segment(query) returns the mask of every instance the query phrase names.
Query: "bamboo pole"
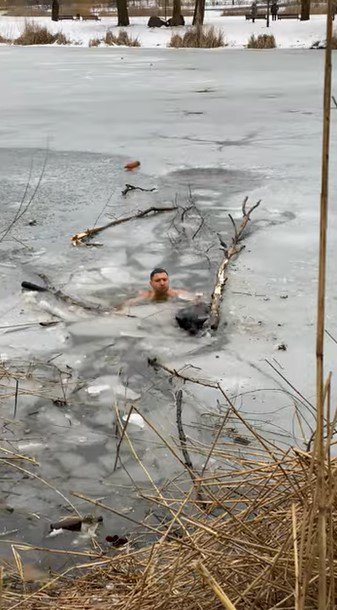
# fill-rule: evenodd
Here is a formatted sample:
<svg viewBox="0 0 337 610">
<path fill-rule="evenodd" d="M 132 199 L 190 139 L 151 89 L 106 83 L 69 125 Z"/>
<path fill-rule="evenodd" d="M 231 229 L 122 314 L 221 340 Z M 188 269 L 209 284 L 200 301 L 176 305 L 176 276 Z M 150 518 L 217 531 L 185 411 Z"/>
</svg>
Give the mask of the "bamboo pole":
<svg viewBox="0 0 337 610">
<path fill-rule="evenodd" d="M 331 62 L 332 18 L 332 1 L 328 0 L 326 30 L 326 44 L 325 57 L 324 80 L 323 127 L 320 214 L 319 250 L 319 267 L 317 305 L 316 354 L 316 405 L 317 409 L 316 422 L 316 440 L 313 460 L 317 457 L 318 464 L 317 475 L 318 519 L 318 552 L 319 556 L 318 605 L 318 610 L 326 610 L 327 596 L 326 557 L 327 553 L 326 542 L 326 496 L 325 471 L 324 422 L 324 336 L 325 314 L 326 268 L 327 235 L 328 219 L 328 200 L 329 166 L 330 120 L 331 90 Z"/>
</svg>

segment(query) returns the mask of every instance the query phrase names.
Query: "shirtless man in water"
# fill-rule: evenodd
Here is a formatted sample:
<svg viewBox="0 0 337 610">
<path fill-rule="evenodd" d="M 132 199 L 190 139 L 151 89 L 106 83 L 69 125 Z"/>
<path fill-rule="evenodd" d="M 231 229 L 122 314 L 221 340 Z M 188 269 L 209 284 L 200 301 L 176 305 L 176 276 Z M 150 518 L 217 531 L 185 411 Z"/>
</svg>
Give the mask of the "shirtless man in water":
<svg viewBox="0 0 337 610">
<path fill-rule="evenodd" d="M 155 268 L 150 275 L 150 290 L 140 291 L 137 297 L 130 299 L 118 307 L 118 310 L 122 310 L 126 307 L 136 305 L 145 302 L 163 302 L 173 298 L 181 298 L 185 300 L 192 300 L 194 296 L 184 290 L 170 288 L 169 278 L 166 270 L 162 268 Z"/>
</svg>

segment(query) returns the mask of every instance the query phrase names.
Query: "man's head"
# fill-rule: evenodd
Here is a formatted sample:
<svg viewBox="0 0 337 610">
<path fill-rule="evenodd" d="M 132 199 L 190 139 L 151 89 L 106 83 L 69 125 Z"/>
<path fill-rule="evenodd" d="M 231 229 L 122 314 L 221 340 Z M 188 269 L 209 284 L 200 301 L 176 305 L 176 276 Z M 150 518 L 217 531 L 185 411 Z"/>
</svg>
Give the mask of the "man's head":
<svg viewBox="0 0 337 610">
<path fill-rule="evenodd" d="M 150 284 L 156 296 L 160 297 L 166 295 L 169 289 L 169 281 L 168 274 L 166 270 L 162 268 L 155 268 L 150 275 Z"/>
</svg>

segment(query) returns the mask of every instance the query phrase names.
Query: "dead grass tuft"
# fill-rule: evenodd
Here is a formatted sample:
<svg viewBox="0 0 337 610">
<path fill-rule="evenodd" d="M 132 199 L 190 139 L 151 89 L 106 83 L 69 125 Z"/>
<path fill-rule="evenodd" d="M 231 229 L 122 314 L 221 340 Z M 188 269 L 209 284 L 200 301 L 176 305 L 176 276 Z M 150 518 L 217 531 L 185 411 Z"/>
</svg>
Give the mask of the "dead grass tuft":
<svg viewBox="0 0 337 610">
<path fill-rule="evenodd" d="M 234 443 L 221 442 L 213 447 L 200 449 L 205 460 L 211 453 L 218 464 L 215 472 L 208 470 L 196 483 L 203 494 L 203 504 L 193 496 L 193 486 L 185 492 L 174 486 L 174 493 L 151 493 L 152 504 L 165 510 L 169 519 L 157 528 L 160 543 L 148 548 L 124 550 L 112 557 L 98 557 L 96 566 L 94 556 L 86 566 L 86 574 L 77 573 L 77 578 L 51 583 L 48 588 L 22 598 L 22 606 L 27 610 L 50 610 L 90 608 L 94 610 L 104 609 L 155 610 L 160 608 L 196 610 L 211 610 L 222 607 L 244 610 L 279 608 L 294 608 L 293 598 L 302 595 L 306 603 L 303 608 L 318 608 L 318 568 L 317 553 L 318 503 L 317 491 L 319 466 L 313 454 L 295 449 L 286 451 L 269 446 L 257 433 L 251 447 L 238 450 Z M 328 498 L 332 508 L 327 510 L 327 545 L 328 551 L 327 576 L 329 584 L 334 580 L 333 569 L 337 559 L 334 539 L 337 523 L 334 491 L 331 485 Z M 327 480 L 334 481 L 337 473 L 337 462 L 334 458 L 324 464 Z M 9 584 L 4 590 L 5 608 L 13 607 L 14 595 Z M 17 576 L 14 590 L 16 595 L 21 582 Z M 109 509 L 107 505 L 93 500 L 93 504 Z M 300 548 L 302 538 L 304 550 L 308 549 L 306 555 Z M 220 604 L 219 600 L 228 600 L 227 604 Z M 28 544 L 23 550 L 30 551 Z"/>
<path fill-rule="evenodd" d="M 276 42 L 274 36 L 269 34 L 263 34 L 257 36 L 257 38 L 252 34 L 248 41 L 247 48 L 260 49 L 267 49 L 276 48 Z"/>
<path fill-rule="evenodd" d="M 226 46 L 225 44 L 223 32 L 219 29 L 217 29 L 213 26 L 208 27 L 202 26 L 196 26 L 188 29 L 183 35 L 177 34 L 173 34 L 168 45 L 169 47 L 178 48 L 217 48 Z"/>
<path fill-rule="evenodd" d="M 47 27 L 39 25 L 33 21 L 27 21 L 23 32 L 18 38 L 14 40 L 14 44 L 19 45 L 41 45 L 52 44 L 57 43 L 62 45 L 67 44 L 70 42 L 62 32 L 58 32 L 54 34 L 49 31 Z"/>
<path fill-rule="evenodd" d="M 5 37 L 0 34 L 0 44 L 9 44 L 13 41 L 10 39 Z"/>
<path fill-rule="evenodd" d="M 101 45 L 102 40 L 98 38 L 94 38 L 89 40 L 89 47 L 97 47 Z"/>
<path fill-rule="evenodd" d="M 141 45 L 138 38 L 134 38 L 128 34 L 126 30 L 120 30 L 117 36 L 109 29 L 106 33 L 104 41 L 106 45 L 112 46 L 116 45 L 119 46 L 140 47 Z"/>
<path fill-rule="evenodd" d="M 65 45 L 70 44 L 71 41 L 68 39 L 67 38 L 65 34 L 61 32 L 58 32 L 57 34 L 56 43 L 60 45 Z"/>
</svg>

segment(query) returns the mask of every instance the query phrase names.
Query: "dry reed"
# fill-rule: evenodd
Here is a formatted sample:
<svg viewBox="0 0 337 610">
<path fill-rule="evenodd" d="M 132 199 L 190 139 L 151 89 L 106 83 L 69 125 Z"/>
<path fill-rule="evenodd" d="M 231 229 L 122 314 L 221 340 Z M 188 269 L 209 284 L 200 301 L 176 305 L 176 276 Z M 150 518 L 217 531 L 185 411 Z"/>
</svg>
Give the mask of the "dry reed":
<svg viewBox="0 0 337 610">
<path fill-rule="evenodd" d="M 180 48 L 216 48 L 225 46 L 224 36 L 222 31 L 212 26 L 197 26 L 188 29 L 183 35 L 177 34 L 173 34 L 168 45 L 169 47 Z"/>
<path fill-rule="evenodd" d="M 273 35 L 263 34 L 255 37 L 255 35 L 251 35 L 249 39 L 247 44 L 247 48 L 254 49 L 267 49 L 276 48 L 276 43 L 275 39 Z"/>
<path fill-rule="evenodd" d="M 19 45 L 38 45 L 53 44 L 55 43 L 64 45 L 70 42 L 62 32 L 58 32 L 54 34 L 49 31 L 46 26 L 41 26 L 33 21 L 26 21 L 24 29 L 20 36 L 14 40 L 14 44 Z"/>
<path fill-rule="evenodd" d="M 89 47 L 97 47 L 101 45 L 102 40 L 98 38 L 94 38 L 89 40 Z"/>
<path fill-rule="evenodd" d="M 106 45 L 113 46 L 117 45 L 117 46 L 140 47 L 141 45 L 138 39 L 133 37 L 125 30 L 120 30 L 116 36 L 111 30 L 107 30 L 104 40 Z"/>
<path fill-rule="evenodd" d="M 302 599 L 301 610 L 317 608 L 319 563 L 317 554 L 319 513 L 317 492 L 319 475 L 319 461 L 315 454 L 295 449 L 265 449 L 265 440 L 246 422 L 247 431 L 251 436 L 251 444 L 243 449 L 223 441 L 209 447 L 199 447 L 199 452 L 216 460 L 217 468 L 195 479 L 203 493 L 203 503 L 196 500 L 195 485 L 176 485 L 164 492 L 154 486 L 154 493 L 147 496 L 153 504 L 162 508 L 169 515 L 166 525 L 157 528 L 158 536 L 153 545 L 140 549 L 121 552 L 113 557 L 100 558 L 72 569 L 77 578 L 60 577 L 44 584 L 38 591 L 30 593 L 18 590 L 20 577 L 15 576 L 15 587 L 5 586 L 3 593 L 3 608 L 23 607 L 27 610 L 103 609 L 144 610 L 170 609 L 209 610 L 222 607 L 239 610 L 301 607 L 295 602 Z M 326 608 L 334 608 L 333 570 L 337 557 L 334 538 L 337 527 L 336 510 L 330 510 L 326 530 L 326 540 L 329 560 L 325 565 L 330 603 Z M 337 474 L 337 461 L 330 456 L 331 433 L 324 443 L 324 475 L 326 481 L 334 482 Z M 336 509 L 335 484 L 331 484 L 328 495 L 331 508 Z M 22 561 L 29 546 L 15 545 Z M 157 529 L 145 522 L 142 526 L 153 532 Z M 172 535 L 178 526 L 178 538 Z M 102 505 L 94 499 L 93 504 Z"/>
</svg>

